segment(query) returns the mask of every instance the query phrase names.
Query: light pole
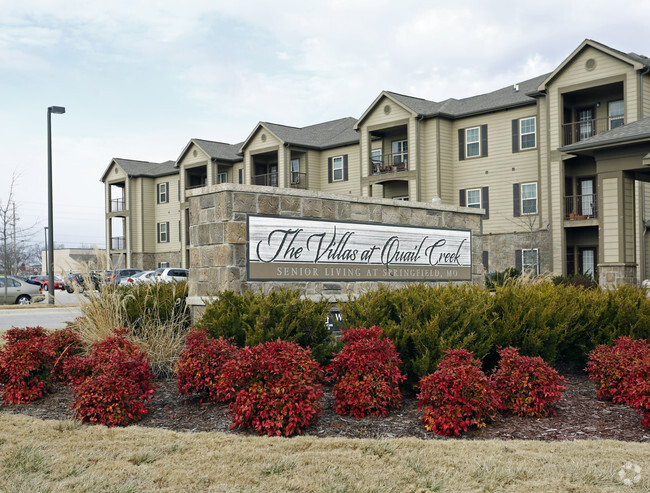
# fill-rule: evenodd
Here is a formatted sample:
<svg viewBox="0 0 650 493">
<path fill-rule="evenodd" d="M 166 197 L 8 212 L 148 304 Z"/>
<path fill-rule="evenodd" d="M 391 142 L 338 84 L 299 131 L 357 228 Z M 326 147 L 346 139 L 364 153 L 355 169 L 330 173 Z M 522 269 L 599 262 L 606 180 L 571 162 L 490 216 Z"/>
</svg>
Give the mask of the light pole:
<svg viewBox="0 0 650 493">
<path fill-rule="evenodd" d="M 49 304 L 54 304 L 54 252 L 53 248 L 54 244 L 53 231 L 53 215 L 52 170 L 52 156 L 51 133 L 51 114 L 65 114 L 65 107 L 52 106 L 48 108 L 47 116 L 48 160 L 48 254 L 48 280 Z"/>
</svg>

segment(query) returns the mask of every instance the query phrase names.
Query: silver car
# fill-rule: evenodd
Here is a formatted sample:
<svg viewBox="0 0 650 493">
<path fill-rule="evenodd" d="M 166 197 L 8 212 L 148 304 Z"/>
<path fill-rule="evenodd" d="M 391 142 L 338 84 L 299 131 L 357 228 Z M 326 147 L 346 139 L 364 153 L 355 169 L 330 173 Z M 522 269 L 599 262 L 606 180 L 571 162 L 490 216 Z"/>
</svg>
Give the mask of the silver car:
<svg viewBox="0 0 650 493">
<path fill-rule="evenodd" d="M 35 302 L 41 301 L 46 298 L 42 293 L 40 285 L 29 283 L 11 276 L 0 276 L 0 304 L 28 304 Z M 7 282 L 6 289 L 5 288 L 5 278 Z"/>
</svg>

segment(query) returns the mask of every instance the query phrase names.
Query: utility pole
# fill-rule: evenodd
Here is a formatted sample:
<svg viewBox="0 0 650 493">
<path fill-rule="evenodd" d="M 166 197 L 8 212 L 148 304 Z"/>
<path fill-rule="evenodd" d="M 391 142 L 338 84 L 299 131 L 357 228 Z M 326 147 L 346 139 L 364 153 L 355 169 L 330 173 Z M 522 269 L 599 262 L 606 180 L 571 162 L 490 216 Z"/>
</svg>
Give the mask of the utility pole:
<svg viewBox="0 0 650 493">
<path fill-rule="evenodd" d="M 13 269 L 12 274 L 15 275 L 17 274 L 17 265 L 16 242 L 16 219 L 15 200 L 13 203 L 13 256 L 12 265 Z"/>
</svg>

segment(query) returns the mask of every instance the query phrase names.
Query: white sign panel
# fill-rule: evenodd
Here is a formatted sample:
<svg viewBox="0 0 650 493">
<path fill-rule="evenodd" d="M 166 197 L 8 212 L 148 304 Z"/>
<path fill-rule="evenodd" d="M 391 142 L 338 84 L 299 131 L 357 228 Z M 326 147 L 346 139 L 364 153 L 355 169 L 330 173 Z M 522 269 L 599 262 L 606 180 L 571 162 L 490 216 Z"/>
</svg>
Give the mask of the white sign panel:
<svg viewBox="0 0 650 493">
<path fill-rule="evenodd" d="M 320 281 L 416 281 L 471 280 L 471 235 L 469 230 L 459 230 L 335 221 L 248 215 L 248 280 Z"/>
</svg>

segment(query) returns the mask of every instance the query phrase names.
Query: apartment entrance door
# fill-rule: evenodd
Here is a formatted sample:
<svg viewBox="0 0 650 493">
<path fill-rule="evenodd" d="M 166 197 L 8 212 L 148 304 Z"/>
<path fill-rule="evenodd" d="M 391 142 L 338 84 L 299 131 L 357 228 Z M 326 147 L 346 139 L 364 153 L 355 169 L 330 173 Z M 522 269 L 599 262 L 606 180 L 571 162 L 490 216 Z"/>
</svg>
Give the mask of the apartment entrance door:
<svg viewBox="0 0 650 493">
<path fill-rule="evenodd" d="M 595 108 L 592 106 L 576 109 L 576 141 L 580 141 L 592 136 L 595 135 L 595 120 L 594 122 Z"/>
<path fill-rule="evenodd" d="M 597 247 L 578 247 L 579 263 L 579 273 L 585 275 L 589 275 L 596 280 Z"/>
<path fill-rule="evenodd" d="M 577 180 L 577 187 L 579 196 L 578 198 L 579 202 L 578 207 L 579 211 L 579 215 L 590 217 L 594 216 L 595 181 L 593 176 L 588 178 L 581 178 Z"/>
</svg>

